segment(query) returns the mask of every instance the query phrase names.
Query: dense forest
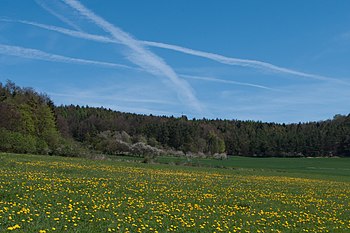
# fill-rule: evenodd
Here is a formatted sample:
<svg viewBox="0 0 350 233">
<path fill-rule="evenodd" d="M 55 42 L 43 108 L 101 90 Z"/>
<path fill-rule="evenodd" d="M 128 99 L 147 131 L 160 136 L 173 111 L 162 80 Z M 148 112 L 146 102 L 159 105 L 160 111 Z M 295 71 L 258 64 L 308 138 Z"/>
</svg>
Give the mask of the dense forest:
<svg viewBox="0 0 350 233">
<path fill-rule="evenodd" d="M 123 154 L 144 156 L 168 154 L 176 155 L 225 157 L 227 155 L 254 156 L 266 157 L 273 156 L 289 157 L 320 156 L 350 156 L 350 114 L 347 116 L 337 115 L 331 120 L 304 123 L 288 124 L 267 123 L 251 121 L 230 120 L 188 119 L 184 116 L 178 118 L 163 116 L 150 116 L 119 112 L 109 109 L 84 106 L 55 106 L 47 95 L 38 93 L 30 88 L 20 88 L 10 81 L 4 85 L 0 83 L 0 151 L 28 153 L 54 154 L 71 156 L 87 153 Z"/>
</svg>

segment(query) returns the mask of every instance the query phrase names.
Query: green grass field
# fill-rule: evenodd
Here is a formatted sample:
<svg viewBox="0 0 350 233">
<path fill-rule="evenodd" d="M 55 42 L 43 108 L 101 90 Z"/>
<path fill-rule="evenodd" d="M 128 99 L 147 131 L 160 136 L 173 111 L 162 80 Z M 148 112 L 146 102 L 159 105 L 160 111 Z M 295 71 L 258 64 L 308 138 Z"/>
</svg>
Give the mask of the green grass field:
<svg viewBox="0 0 350 233">
<path fill-rule="evenodd" d="M 113 160 L 99 161 L 77 158 L 67 158 L 51 156 L 0 154 L 0 232 L 118 232 L 350 232 L 350 159 L 331 158 L 293 159 L 265 158 L 266 159 L 233 157 L 226 160 L 211 160 L 199 159 L 190 161 L 203 167 L 177 166 L 164 164 L 178 162 L 173 158 L 157 158 L 162 164 L 146 164 Z M 221 167 L 223 168 L 212 168 L 208 166 Z"/>
<path fill-rule="evenodd" d="M 193 158 L 189 160 L 182 157 L 158 157 L 156 160 L 157 163 L 166 164 L 174 164 L 190 166 L 220 168 L 245 170 L 246 172 L 252 170 L 255 172 L 263 172 L 265 175 L 268 174 L 284 173 L 285 176 L 293 176 L 309 178 L 329 179 L 333 179 L 337 181 L 350 181 L 350 158 L 263 158 L 241 157 L 233 156 L 223 160 L 212 159 Z"/>
</svg>

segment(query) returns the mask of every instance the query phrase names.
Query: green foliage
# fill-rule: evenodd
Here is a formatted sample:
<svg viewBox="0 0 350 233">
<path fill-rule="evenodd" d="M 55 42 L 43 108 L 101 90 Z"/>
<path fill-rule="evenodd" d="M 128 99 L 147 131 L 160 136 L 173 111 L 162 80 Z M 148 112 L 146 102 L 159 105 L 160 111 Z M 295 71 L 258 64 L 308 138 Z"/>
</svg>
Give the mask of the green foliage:
<svg viewBox="0 0 350 233">
<path fill-rule="evenodd" d="M 180 151 L 186 154 L 191 153 L 213 155 L 217 153 L 226 153 L 231 155 L 267 157 L 276 156 L 289 157 L 350 156 L 350 140 L 346 138 L 350 133 L 350 115 L 346 116 L 338 115 L 332 120 L 293 124 L 282 124 L 232 120 L 189 120 L 184 117 L 178 118 L 149 116 L 117 112 L 108 109 L 84 107 L 70 105 L 57 107 L 55 111 L 62 124 L 61 132 L 69 132 L 72 138 L 87 144 L 93 142 L 97 145 L 99 140 L 96 136 L 101 132 L 108 130 L 115 132 L 126 132 L 132 139 L 133 143 L 143 142 L 156 147 Z"/>
<path fill-rule="evenodd" d="M 87 107 L 89 106 L 65 106 L 55 107 L 50 99 L 45 95 L 39 94 L 30 88 L 21 88 L 8 81 L 5 86 L 0 83 L 0 128 L 21 134 L 21 138 L 30 136 L 29 145 L 34 139 L 36 147 L 34 152 L 47 154 L 60 153 L 72 154 L 69 149 L 82 144 L 91 150 L 109 154 L 128 154 L 132 152 L 131 145 L 140 142 L 155 148 L 189 155 L 193 154 L 211 156 L 218 154 L 264 157 L 280 156 L 285 157 L 350 156 L 350 116 L 337 115 L 331 120 L 293 124 L 287 124 L 266 123 L 250 121 L 228 120 L 209 120 L 205 119 L 197 120 L 190 120 L 183 116 L 179 118 L 171 117 L 159 117 L 117 112 L 109 109 Z M 81 143 L 73 146 L 65 141 L 62 145 L 62 134 L 69 142 L 74 141 Z M 9 145 L 15 139 L 8 139 L 6 151 L 19 146 Z M 32 149 L 22 151 L 33 151 Z"/>
<path fill-rule="evenodd" d="M 217 136 L 214 132 L 210 132 L 208 137 L 208 150 L 211 154 L 220 153 L 224 153 L 225 151 L 225 144 L 224 140 L 223 140 Z"/>
<path fill-rule="evenodd" d="M 23 153 L 31 153 L 50 154 L 58 148 L 62 139 L 55 123 L 55 116 L 52 110 L 53 107 L 52 102 L 47 96 L 38 94 L 33 90 L 29 88 L 21 88 L 12 83 L 9 80 L 5 86 L 0 83 L 0 138 L 1 143 L 0 147 L 0 151 Z"/>
<path fill-rule="evenodd" d="M 31 106 L 25 103 L 18 105 L 18 110 L 20 114 L 20 119 L 21 119 L 18 123 L 20 126 L 20 132 L 27 134 L 34 135 L 36 134 L 37 128 L 36 130 L 35 120 L 36 120 L 32 110 Z"/>
<path fill-rule="evenodd" d="M 51 154 L 68 157 L 88 157 L 91 155 L 89 150 L 88 150 L 83 147 L 77 142 L 71 139 L 65 139 L 61 138 L 59 142 L 57 148 L 56 146 L 52 152 L 51 150 Z"/>
<path fill-rule="evenodd" d="M 2 128 L 0 128 L 0 151 L 8 152 L 23 153 L 33 153 L 37 152 L 37 145 L 38 139 L 31 135 L 28 135 L 17 132 L 12 132 Z"/>
</svg>

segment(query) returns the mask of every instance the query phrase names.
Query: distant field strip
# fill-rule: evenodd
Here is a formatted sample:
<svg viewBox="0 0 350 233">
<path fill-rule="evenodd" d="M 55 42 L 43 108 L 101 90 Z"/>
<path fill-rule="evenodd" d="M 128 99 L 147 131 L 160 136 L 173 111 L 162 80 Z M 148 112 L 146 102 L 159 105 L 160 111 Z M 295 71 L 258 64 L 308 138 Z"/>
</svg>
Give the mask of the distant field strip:
<svg viewBox="0 0 350 233">
<path fill-rule="evenodd" d="M 100 161 L 44 156 L 0 154 L 0 232 L 14 231 L 23 232 L 182 232 L 329 232 L 350 232 L 350 182 L 344 182 L 296 177 L 266 176 L 260 171 L 246 173 L 242 170 L 215 169 L 143 164 L 111 161 Z"/>
<path fill-rule="evenodd" d="M 350 171 L 350 169 L 344 168 L 334 168 L 320 167 L 306 167 L 309 169 L 314 169 L 329 170 L 339 170 Z"/>
</svg>

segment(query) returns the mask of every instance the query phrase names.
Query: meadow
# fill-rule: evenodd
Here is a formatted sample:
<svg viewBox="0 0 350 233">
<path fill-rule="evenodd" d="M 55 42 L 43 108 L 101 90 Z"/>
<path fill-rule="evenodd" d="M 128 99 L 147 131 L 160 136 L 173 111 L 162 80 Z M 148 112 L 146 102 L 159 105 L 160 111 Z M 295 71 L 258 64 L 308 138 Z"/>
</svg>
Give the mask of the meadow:
<svg viewBox="0 0 350 233">
<path fill-rule="evenodd" d="M 8 154 L 0 154 L 0 232 L 144 232 L 350 232 L 350 159 L 332 158 L 292 159 L 271 158 L 267 159 L 233 157 L 227 160 L 195 160 L 190 162 L 201 166 L 173 166 L 165 163 L 179 163 L 173 158 L 161 158 L 163 164 L 145 164 L 114 159 L 101 161 L 78 158 L 47 156 Z"/>
</svg>

